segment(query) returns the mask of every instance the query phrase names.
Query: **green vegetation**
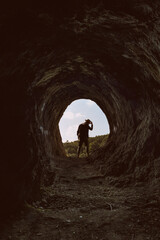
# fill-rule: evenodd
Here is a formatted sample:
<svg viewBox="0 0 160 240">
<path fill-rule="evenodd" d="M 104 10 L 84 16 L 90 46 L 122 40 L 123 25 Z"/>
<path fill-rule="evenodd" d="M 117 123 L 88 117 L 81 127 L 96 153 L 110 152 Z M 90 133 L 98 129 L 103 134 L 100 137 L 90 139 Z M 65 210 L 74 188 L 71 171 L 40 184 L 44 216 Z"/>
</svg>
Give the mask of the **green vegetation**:
<svg viewBox="0 0 160 240">
<path fill-rule="evenodd" d="M 108 135 L 101 135 L 103 136 L 90 137 L 89 140 L 89 151 L 91 154 L 96 150 L 99 148 L 104 146 L 108 138 Z M 77 157 L 77 151 L 78 145 L 78 141 L 70 142 L 69 143 L 68 141 L 64 143 L 64 147 L 66 152 L 66 155 L 69 157 Z M 84 144 L 83 145 L 81 151 L 80 157 L 86 157 L 86 152 Z"/>
</svg>

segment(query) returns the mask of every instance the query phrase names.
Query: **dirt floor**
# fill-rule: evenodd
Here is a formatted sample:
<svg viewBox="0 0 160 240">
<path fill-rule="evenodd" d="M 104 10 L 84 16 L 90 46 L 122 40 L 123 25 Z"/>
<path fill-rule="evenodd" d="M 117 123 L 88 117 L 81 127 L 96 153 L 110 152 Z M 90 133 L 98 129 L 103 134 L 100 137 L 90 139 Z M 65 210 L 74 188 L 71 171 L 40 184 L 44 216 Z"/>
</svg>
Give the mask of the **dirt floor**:
<svg viewBox="0 0 160 240">
<path fill-rule="evenodd" d="M 133 186 L 120 186 L 118 179 L 103 178 L 95 168 L 85 159 L 71 159 L 59 159 L 54 166 L 57 171 L 54 184 L 42 190 L 42 199 L 36 202 L 31 205 L 27 204 L 21 212 L 15 216 L 11 216 L 6 222 L 1 223 L 2 228 L 0 239 L 5 240 L 11 239 L 16 240 L 92 240 L 90 239 L 99 240 L 160 240 L 160 195 L 158 190 L 152 191 L 149 186 L 140 183 Z"/>
</svg>

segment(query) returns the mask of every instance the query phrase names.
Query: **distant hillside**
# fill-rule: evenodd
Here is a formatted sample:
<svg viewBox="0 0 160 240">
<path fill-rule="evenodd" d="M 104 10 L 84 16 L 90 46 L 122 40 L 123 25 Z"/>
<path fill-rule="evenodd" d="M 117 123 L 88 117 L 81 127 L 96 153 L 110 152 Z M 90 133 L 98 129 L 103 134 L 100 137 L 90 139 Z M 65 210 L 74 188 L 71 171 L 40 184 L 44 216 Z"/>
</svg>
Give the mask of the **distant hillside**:
<svg viewBox="0 0 160 240">
<path fill-rule="evenodd" d="M 89 152 L 92 153 L 99 148 L 104 146 L 108 138 L 108 135 L 100 135 L 102 136 L 90 137 L 89 140 Z M 77 155 L 78 141 L 70 142 L 66 141 L 68 142 L 63 143 L 64 145 L 65 151 L 67 156 L 70 157 L 76 157 Z M 83 144 L 81 152 L 80 157 L 85 157 L 86 155 L 85 147 Z"/>
</svg>

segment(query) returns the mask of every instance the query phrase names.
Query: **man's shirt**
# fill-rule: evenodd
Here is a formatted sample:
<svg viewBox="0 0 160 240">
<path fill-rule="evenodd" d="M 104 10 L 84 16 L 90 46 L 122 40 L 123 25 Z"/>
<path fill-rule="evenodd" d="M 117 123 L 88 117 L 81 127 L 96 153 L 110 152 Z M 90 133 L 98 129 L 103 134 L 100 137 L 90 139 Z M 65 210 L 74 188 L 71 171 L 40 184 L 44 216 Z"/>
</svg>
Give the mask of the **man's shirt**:
<svg viewBox="0 0 160 240">
<path fill-rule="evenodd" d="M 88 131 L 93 129 L 93 127 L 91 127 L 87 124 L 80 124 L 77 131 L 77 135 L 81 137 L 80 138 L 86 139 L 87 137 L 88 139 Z"/>
</svg>

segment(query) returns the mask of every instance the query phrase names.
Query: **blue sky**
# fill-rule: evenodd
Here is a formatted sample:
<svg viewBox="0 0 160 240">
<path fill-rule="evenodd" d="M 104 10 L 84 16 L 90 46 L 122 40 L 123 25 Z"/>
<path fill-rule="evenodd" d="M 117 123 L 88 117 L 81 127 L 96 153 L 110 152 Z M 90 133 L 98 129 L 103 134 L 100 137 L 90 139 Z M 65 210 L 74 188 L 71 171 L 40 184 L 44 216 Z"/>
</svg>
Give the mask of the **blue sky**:
<svg viewBox="0 0 160 240">
<path fill-rule="evenodd" d="M 68 106 L 63 115 L 59 123 L 60 132 L 62 137 L 62 141 L 64 142 L 69 141 L 73 141 L 77 140 L 77 134 L 76 136 L 78 126 L 86 120 L 84 119 L 90 119 L 93 123 L 93 130 L 89 132 L 89 136 L 92 137 L 99 135 L 103 135 L 109 133 L 109 128 L 108 121 L 105 115 L 96 103 L 88 99 L 81 99 L 73 102 Z"/>
</svg>

